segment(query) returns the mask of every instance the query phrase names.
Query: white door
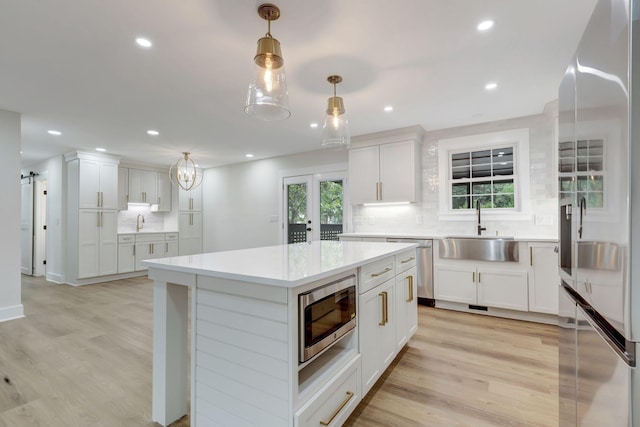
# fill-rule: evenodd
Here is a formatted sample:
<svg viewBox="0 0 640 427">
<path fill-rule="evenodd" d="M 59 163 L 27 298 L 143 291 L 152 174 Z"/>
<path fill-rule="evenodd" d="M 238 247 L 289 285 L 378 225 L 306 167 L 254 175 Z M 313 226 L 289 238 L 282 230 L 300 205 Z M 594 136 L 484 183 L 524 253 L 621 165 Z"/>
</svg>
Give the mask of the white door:
<svg viewBox="0 0 640 427">
<path fill-rule="evenodd" d="M 283 185 L 283 195 L 285 219 L 283 227 L 284 233 L 282 240 L 285 243 L 295 243 L 316 240 L 338 240 L 338 235 L 344 231 L 344 218 L 346 203 L 346 172 L 327 173 L 310 175 L 304 175 L 284 178 Z"/>
<path fill-rule="evenodd" d="M 21 270 L 22 274 L 33 275 L 33 178 L 29 177 L 23 179 L 21 183 Z"/>
<path fill-rule="evenodd" d="M 34 240 L 33 244 L 34 248 L 34 276 L 42 276 L 46 274 L 46 240 L 47 218 L 46 198 L 47 190 L 47 180 L 35 180 L 34 199 Z"/>
</svg>

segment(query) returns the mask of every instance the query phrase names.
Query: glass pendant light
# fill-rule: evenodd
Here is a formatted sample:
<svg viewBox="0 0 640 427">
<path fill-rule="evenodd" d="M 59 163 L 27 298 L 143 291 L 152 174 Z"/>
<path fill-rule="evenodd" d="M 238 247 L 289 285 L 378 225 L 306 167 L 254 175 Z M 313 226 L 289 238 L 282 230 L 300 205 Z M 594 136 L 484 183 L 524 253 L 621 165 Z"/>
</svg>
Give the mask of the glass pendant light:
<svg viewBox="0 0 640 427">
<path fill-rule="evenodd" d="M 336 84 L 342 82 L 342 77 L 338 75 L 333 75 L 326 78 L 334 87 L 334 96 L 328 99 L 328 106 L 326 112 L 326 116 L 323 128 L 322 147 L 329 148 L 335 148 L 337 149 L 350 147 L 350 136 L 348 126 L 348 121 L 345 112 L 343 98 L 336 96 Z"/>
<path fill-rule="evenodd" d="M 261 4 L 258 9 L 259 16 L 268 21 L 268 30 L 265 36 L 259 39 L 257 43 L 257 52 L 254 58 L 255 66 L 255 76 L 253 82 L 249 85 L 246 103 L 244 111 L 249 115 L 265 121 L 282 120 L 290 116 L 286 79 L 283 59 L 279 41 L 271 36 L 270 29 L 271 20 L 277 20 L 280 16 L 280 11 L 278 7 L 272 4 Z"/>
<path fill-rule="evenodd" d="M 172 183 L 176 185 L 181 189 L 187 191 L 195 188 L 202 183 L 202 173 L 198 172 L 196 164 L 189 156 L 190 152 L 183 152 L 183 157 L 171 166 L 169 170 L 169 176 Z"/>
</svg>

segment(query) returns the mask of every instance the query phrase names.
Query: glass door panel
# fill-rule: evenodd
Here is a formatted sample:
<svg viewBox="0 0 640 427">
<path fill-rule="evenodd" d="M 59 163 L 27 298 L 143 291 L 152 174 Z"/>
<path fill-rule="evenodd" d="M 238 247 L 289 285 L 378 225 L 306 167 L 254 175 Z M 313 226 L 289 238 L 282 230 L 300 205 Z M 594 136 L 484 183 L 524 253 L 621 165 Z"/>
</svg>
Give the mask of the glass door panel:
<svg viewBox="0 0 640 427">
<path fill-rule="evenodd" d="M 285 212 L 286 216 L 285 227 L 286 243 L 294 243 L 305 242 L 311 240 L 311 203 L 312 199 L 310 195 L 312 188 L 310 175 L 298 177 L 284 178 L 284 184 Z"/>
</svg>

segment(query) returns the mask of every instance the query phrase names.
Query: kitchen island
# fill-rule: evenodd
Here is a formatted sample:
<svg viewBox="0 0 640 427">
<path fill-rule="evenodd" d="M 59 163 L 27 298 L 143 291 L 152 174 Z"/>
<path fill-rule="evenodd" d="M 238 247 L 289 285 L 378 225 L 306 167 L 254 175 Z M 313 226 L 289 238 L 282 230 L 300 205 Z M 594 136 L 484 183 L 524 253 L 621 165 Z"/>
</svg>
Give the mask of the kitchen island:
<svg viewBox="0 0 640 427">
<path fill-rule="evenodd" d="M 415 304 L 415 244 L 396 243 L 316 241 L 314 242 L 149 260 L 142 263 L 149 268 L 149 277 L 154 280 L 153 420 L 165 426 L 187 414 L 190 396 L 192 426 L 232 425 L 237 426 L 273 426 L 340 425 L 389 365 L 417 328 L 417 308 Z M 299 362 L 299 327 L 298 296 L 322 286 L 348 277 L 354 277 L 357 289 L 357 326 L 324 352 L 303 363 Z"/>
</svg>

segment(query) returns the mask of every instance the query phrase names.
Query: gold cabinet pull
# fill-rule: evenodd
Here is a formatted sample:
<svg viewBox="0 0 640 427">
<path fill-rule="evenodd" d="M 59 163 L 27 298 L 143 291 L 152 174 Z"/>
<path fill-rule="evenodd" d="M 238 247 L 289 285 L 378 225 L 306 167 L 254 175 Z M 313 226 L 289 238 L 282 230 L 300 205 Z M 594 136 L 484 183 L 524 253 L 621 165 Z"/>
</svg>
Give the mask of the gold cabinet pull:
<svg viewBox="0 0 640 427">
<path fill-rule="evenodd" d="M 382 297 L 381 302 L 381 322 L 379 322 L 380 327 L 381 326 L 385 326 L 388 322 L 388 295 L 387 291 L 383 291 L 378 295 Z"/>
<path fill-rule="evenodd" d="M 530 266 L 533 266 L 533 258 L 532 247 L 529 247 L 530 251 Z"/>
<path fill-rule="evenodd" d="M 482 273 L 478 272 L 478 283 L 482 282 L 481 281 L 481 274 Z"/>
<path fill-rule="evenodd" d="M 372 272 L 371 277 L 378 277 L 392 270 L 391 268 L 387 267 L 384 271 L 377 273 L 373 273 Z"/>
<path fill-rule="evenodd" d="M 379 184 L 380 191 L 379 189 L 380 197 L 380 201 L 384 200 L 383 199 L 383 184 L 381 181 Z"/>
<path fill-rule="evenodd" d="M 472 281 L 475 282 L 475 272 L 472 272 Z"/>
<path fill-rule="evenodd" d="M 401 261 L 401 264 L 404 264 L 412 261 L 416 258 L 415 257 L 411 257 L 409 258 Z"/>
<path fill-rule="evenodd" d="M 136 254 L 136 248 L 135 244 L 131 247 L 133 248 L 132 255 L 135 256 Z"/>
<path fill-rule="evenodd" d="M 331 415 L 329 419 L 330 420 L 325 421 L 321 420 L 320 423 L 323 426 L 327 426 L 331 424 L 331 423 L 340 412 L 348 403 L 354 395 L 354 392 L 348 391 L 346 391 L 346 396 L 345 398 L 341 404 Z"/>
<path fill-rule="evenodd" d="M 406 302 L 412 302 L 414 298 L 413 291 L 413 276 L 411 275 L 406 277 L 408 281 L 408 292 L 409 296 L 407 300 L 406 298 Z"/>
<path fill-rule="evenodd" d="M 169 251 L 168 241 L 167 243 L 166 241 L 165 246 L 165 253 L 168 253 Z"/>
</svg>

